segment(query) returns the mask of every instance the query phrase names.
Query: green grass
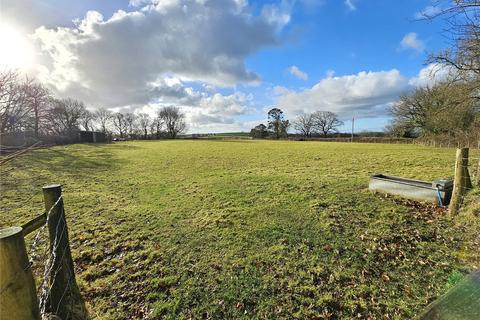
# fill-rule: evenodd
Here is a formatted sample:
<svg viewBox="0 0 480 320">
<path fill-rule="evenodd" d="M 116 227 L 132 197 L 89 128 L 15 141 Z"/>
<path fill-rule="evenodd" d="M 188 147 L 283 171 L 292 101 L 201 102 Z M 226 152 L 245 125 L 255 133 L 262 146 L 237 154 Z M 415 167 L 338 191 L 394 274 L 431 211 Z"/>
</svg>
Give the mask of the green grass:
<svg viewBox="0 0 480 320">
<path fill-rule="evenodd" d="M 18 225 L 42 211 L 41 185 L 60 182 L 64 189 L 65 205 L 78 281 L 93 317 L 101 319 L 143 318 L 192 319 L 208 318 L 213 319 L 320 319 L 324 318 L 401 319 L 411 318 L 446 289 L 464 271 L 480 267 L 479 238 L 480 218 L 464 213 L 454 219 L 429 208 L 408 206 L 393 199 L 371 194 L 367 189 L 369 175 L 378 172 L 427 180 L 452 175 L 455 150 L 403 145 L 270 141 L 187 141 L 116 142 L 109 145 L 71 145 L 33 151 L 2 166 L 1 225 Z"/>
</svg>

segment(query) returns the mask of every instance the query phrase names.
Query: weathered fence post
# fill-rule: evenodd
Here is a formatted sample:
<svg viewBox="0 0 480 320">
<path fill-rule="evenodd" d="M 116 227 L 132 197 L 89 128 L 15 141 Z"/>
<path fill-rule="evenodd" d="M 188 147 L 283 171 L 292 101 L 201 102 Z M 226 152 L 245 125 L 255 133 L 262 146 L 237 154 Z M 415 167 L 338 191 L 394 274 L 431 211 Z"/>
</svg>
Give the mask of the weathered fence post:
<svg viewBox="0 0 480 320">
<path fill-rule="evenodd" d="M 75 277 L 73 261 L 70 248 L 68 232 L 63 205 L 63 199 L 59 200 L 58 204 L 54 207 L 62 192 L 60 185 L 51 185 L 43 187 L 44 202 L 47 212 L 53 207 L 50 215 L 48 219 L 48 226 L 50 242 L 50 251 L 53 259 L 50 278 L 50 289 L 47 306 L 48 311 L 58 316 L 63 320 L 76 319 L 88 319 L 88 314 L 84 302 L 77 285 Z"/>
<path fill-rule="evenodd" d="M 449 209 L 450 214 L 457 214 L 459 210 L 463 200 L 463 198 L 468 188 L 471 188 L 471 182 L 468 170 L 468 166 L 469 148 L 461 148 L 457 149 L 456 156 L 455 171 L 453 191 Z"/>
<path fill-rule="evenodd" d="M 474 183 L 476 187 L 480 188 L 480 158 L 478 158 L 474 175 L 472 173 L 473 183 Z"/>
<path fill-rule="evenodd" d="M 36 290 L 35 283 L 27 254 L 23 233 L 21 227 L 11 227 L 0 230 L 0 318 L 15 320 L 19 320 L 40 319 L 40 315 Z"/>
</svg>

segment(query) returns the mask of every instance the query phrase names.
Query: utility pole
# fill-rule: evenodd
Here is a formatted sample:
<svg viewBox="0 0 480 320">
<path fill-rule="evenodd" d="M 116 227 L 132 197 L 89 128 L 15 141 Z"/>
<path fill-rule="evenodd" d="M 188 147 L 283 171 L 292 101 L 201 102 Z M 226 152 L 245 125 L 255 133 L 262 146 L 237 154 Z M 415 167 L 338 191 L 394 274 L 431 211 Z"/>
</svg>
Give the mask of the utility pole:
<svg viewBox="0 0 480 320">
<path fill-rule="evenodd" d="M 352 117 L 352 123 L 351 138 L 351 142 L 355 141 L 354 140 L 354 127 L 355 119 L 356 118 Z"/>
</svg>

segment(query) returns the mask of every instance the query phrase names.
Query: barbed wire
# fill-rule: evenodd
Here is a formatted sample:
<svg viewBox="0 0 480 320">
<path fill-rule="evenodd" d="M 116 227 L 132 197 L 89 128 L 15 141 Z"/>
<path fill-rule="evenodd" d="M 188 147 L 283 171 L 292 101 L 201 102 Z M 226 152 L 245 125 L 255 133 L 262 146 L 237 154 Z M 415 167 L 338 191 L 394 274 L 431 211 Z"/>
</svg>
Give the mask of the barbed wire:
<svg viewBox="0 0 480 320">
<path fill-rule="evenodd" d="M 29 251 L 30 251 L 30 255 L 34 256 L 35 258 L 35 253 L 37 245 L 38 245 L 40 236 L 42 232 L 48 224 L 48 219 L 50 215 L 53 210 L 61 200 L 62 196 L 60 196 L 57 200 L 52 206 L 46 214 L 46 222 L 37 232 L 35 236 Z M 23 271 L 24 271 L 32 267 L 33 262 L 32 258 L 28 263 L 22 270 Z M 4 293 L 8 288 L 10 284 L 8 283 L 5 287 L 0 289 L 0 295 Z M 15 276 L 13 281 L 17 279 L 19 275 L 18 272 Z"/>
<path fill-rule="evenodd" d="M 51 290 L 56 280 L 57 275 L 59 270 L 62 266 L 57 266 L 52 278 L 53 269 L 56 263 L 57 259 L 57 254 L 59 241 L 63 236 L 67 228 L 64 226 L 59 235 L 59 228 L 62 219 L 58 219 L 57 223 L 55 227 L 55 237 L 52 245 L 48 257 L 44 266 L 44 271 L 42 276 L 42 280 L 40 288 L 40 294 L 39 303 L 40 313 L 43 319 L 47 319 L 47 304 Z M 52 207 L 52 211 L 61 200 L 63 196 L 59 196 L 59 197 L 55 203 Z M 43 230 L 49 223 L 50 219 L 50 215 L 47 215 L 46 222 L 42 228 Z M 64 255 L 66 250 L 64 250 L 61 259 L 57 261 L 62 261 Z"/>
</svg>

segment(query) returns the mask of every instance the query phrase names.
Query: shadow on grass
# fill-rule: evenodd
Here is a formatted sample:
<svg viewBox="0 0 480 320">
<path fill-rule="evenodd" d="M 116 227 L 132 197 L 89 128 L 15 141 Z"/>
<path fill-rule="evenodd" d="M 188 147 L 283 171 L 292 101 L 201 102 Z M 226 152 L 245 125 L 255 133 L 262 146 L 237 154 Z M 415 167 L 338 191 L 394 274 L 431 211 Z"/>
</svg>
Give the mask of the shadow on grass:
<svg viewBox="0 0 480 320">
<path fill-rule="evenodd" d="M 86 178 L 95 176 L 98 172 L 113 171 L 120 170 L 125 161 L 117 158 L 111 151 L 112 146 L 89 144 L 83 144 L 76 147 L 69 146 L 67 147 L 56 147 L 40 149 L 12 161 L 9 165 L 14 170 L 9 170 L 5 172 L 8 176 L 17 170 L 30 171 L 28 175 L 34 177 L 41 173 L 46 171 L 52 173 L 65 173 L 78 178 Z M 9 177 L 4 177 L 7 182 Z M 120 146 L 124 148 L 130 146 Z"/>
</svg>

